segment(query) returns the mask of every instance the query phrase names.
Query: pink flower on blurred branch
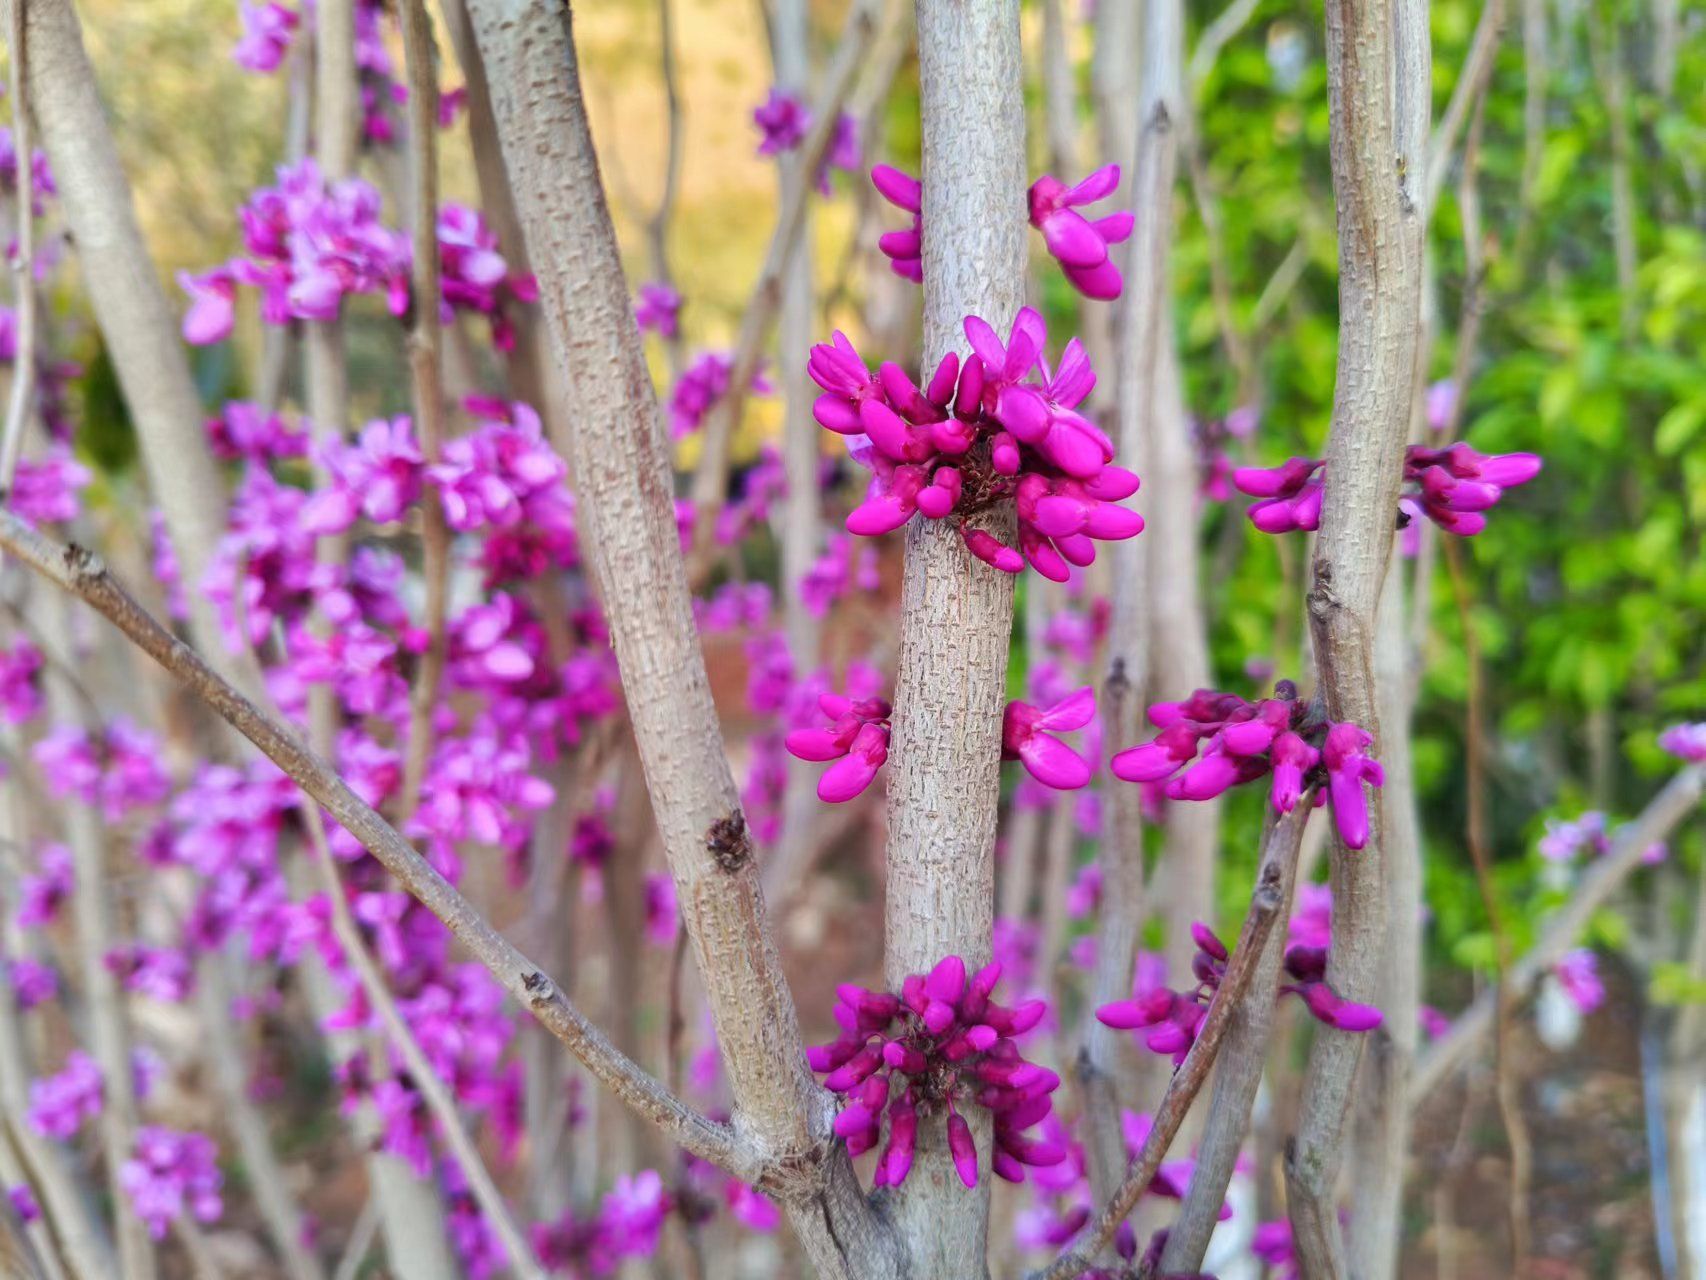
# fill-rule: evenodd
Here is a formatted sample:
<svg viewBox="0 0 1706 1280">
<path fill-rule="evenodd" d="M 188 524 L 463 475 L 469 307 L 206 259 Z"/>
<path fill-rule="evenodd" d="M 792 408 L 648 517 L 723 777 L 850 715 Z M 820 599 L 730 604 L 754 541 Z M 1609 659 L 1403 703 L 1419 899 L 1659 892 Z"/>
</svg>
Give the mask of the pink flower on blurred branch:
<svg viewBox="0 0 1706 1280">
<path fill-rule="evenodd" d="M 1119 297 L 1123 284 L 1122 275 L 1110 256 L 1109 246 L 1129 238 L 1135 221 L 1130 211 L 1120 211 L 1090 221 L 1077 212 L 1078 207 L 1095 203 L 1114 193 L 1120 178 L 1120 166 L 1114 163 L 1097 170 L 1072 188 L 1047 174 L 1031 185 L 1028 198 L 1031 224 L 1042 232 L 1049 253 L 1056 258 L 1070 282 L 1082 293 L 1094 299 L 1109 300 Z"/>
<path fill-rule="evenodd" d="M 829 728 L 801 729 L 787 734 L 786 750 L 797 758 L 809 761 L 835 761 L 820 778 L 817 793 L 820 799 L 835 804 L 853 799 L 869 786 L 888 756 L 891 707 L 885 700 L 873 697 L 857 701 L 832 693 L 823 693 L 818 700 L 820 711 L 833 722 Z"/>
<path fill-rule="evenodd" d="M 1666 729 L 1658 739 L 1660 748 L 1683 761 L 1696 764 L 1706 763 L 1706 721 L 1679 724 Z"/>
</svg>

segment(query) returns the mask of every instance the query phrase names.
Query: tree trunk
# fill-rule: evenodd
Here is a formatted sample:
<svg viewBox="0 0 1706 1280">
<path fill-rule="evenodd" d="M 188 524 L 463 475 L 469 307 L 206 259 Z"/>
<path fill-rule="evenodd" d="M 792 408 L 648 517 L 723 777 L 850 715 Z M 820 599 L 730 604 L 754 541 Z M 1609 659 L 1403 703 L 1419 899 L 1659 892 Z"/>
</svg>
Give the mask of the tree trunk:
<svg viewBox="0 0 1706 1280">
<path fill-rule="evenodd" d="M 907 528 L 893 739 L 887 773 L 889 822 L 885 967 L 891 989 L 955 953 L 973 970 L 989 959 L 993 908 L 993 850 L 999 794 L 1001 728 L 1013 592 L 1013 578 L 974 559 L 948 522 L 918 519 Z M 966 350 L 962 321 L 975 314 L 1004 331 L 1023 302 L 1027 228 L 1023 80 L 1017 0 L 997 0 L 971 8 L 945 0 L 919 0 L 918 19 L 923 163 L 924 371 L 932 370 L 947 350 Z M 888 1211 L 912 1253 L 912 1274 L 919 1277 L 976 1277 L 986 1274 L 990 1125 L 987 1111 L 971 1106 L 969 1116 L 980 1153 L 978 1187 L 968 1190 L 954 1172 L 941 1123 L 921 1124 L 912 1174 L 889 1198 Z"/>
</svg>

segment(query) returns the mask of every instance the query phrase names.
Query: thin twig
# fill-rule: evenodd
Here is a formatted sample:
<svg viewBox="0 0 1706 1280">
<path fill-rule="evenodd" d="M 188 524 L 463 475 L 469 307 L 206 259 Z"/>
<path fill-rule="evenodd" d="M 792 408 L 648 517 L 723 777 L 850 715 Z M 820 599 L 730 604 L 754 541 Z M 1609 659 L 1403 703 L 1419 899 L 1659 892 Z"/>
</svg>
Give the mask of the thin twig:
<svg viewBox="0 0 1706 1280">
<path fill-rule="evenodd" d="M 1091 1267 L 1149 1186 L 1191 1106 L 1208 1077 L 1231 1024 L 1250 991 L 1268 937 L 1281 915 L 1284 900 L 1283 871 L 1279 860 L 1264 861 L 1231 960 L 1186 1059 L 1173 1074 L 1142 1149 L 1133 1160 L 1120 1187 L 1098 1213 L 1078 1247 L 1066 1251 L 1047 1267 L 1031 1275 L 1030 1280 L 1070 1280 Z"/>
<path fill-rule="evenodd" d="M 413 319 L 408 344 L 415 424 L 427 465 L 440 462 L 444 433 L 444 397 L 440 373 L 442 340 L 439 309 L 440 281 L 437 225 L 437 75 L 433 35 L 424 0 L 401 0 L 401 22 L 409 108 L 409 158 L 412 183 Z M 422 506 L 423 576 L 426 588 L 425 623 L 428 639 L 411 691 L 400 813 L 405 821 L 417 808 L 431 748 L 432 718 L 445 665 L 448 580 L 451 540 L 443 508 L 435 491 L 430 491 Z"/>
<path fill-rule="evenodd" d="M 355 1224 L 334 1275 L 334 1280 L 356 1280 L 377 1236 L 380 1223 L 380 1215 L 376 1201 L 370 1196 L 364 1204 Z"/>
<path fill-rule="evenodd" d="M 1513 964 L 1508 981 L 1513 998 L 1523 996 L 1576 941 L 1590 918 L 1643 862 L 1644 853 L 1696 810 L 1706 789 L 1706 765 L 1690 765 L 1679 770 L 1636 819 L 1619 829 L 1609 852 L 1595 861 L 1579 882 L 1572 897 L 1548 919 L 1536 944 Z M 1491 990 L 1482 993 L 1420 1059 L 1410 1085 L 1410 1106 L 1418 1107 L 1455 1067 L 1463 1063 L 1494 1023 L 1495 999 Z"/>
<path fill-rule="evenodd" d="M 1188 65 L 1189 80 L 1193 91 L 1200 89 L 1212 71 L 1223 48 L 1247 26 L 1259 4 L 1259 0 L 1233 0 L 1205 27 L 1192 51 Z"/>
<path fill-rule="evenodd" d="M 3 432 L 0 436 L 0 496 L 9 496 L 19 459 L 34 388 L 35 368 L 36 291 L 34 275 L 34 181 L 27 87 L 28 63 L 25 16 L 26 0 L 12 0 L 10 34 L 10 92 L 12 105 L 18 221 L 17 248 L 12 264 L 16 283 L 15 337 L 13 371 Z"/>
<path fill-rule="evenodd" d="M 647 1115 L 687 1150 L 749 1182 L 764 1176 L 751 1147 L 728 1127 L 699 1115 L 622 1054 L 568 1002 L 556 983 L 513 946 L 378 813 L 353 793 L 332 768 L 212 670 L 202 658 L 154 619 L 113 579 L 97 556 L 82 547 L 61 545 L 30 528 L 9 512 L 0 511 L 0 547 L 95 609 L 256 746 L 366 848 L 406 890 L 437 916 L 480 963 L 627 1104 Z"/>
<path fill-rule="evenodd" d="M 1511 1275 L 1521 1277 L 1526 1266 L 1530 1236 L 1527 1203 L 1531 1147 L 1518 1099 L 1511 1060 L 1512 1035 L 1512 1001 L 1508 978 L 1513 963 L 1510 940 L 1497 899 L 1487 844 L 1484 745 L 1485 728 L 1483 674 L 1478 633 L 1474 623 L 1461 546 L 1457 539 L 1445 539 L 1442 546 L 1460 620 L 1464 656 L 1467 667 L 1465 760 L 1468 818 L 1466 836 L 1478 888 L 1495 946 L 1495 1036 L 1494 1069 L 1495 1094 L 1511 1157 L 1511 1184 L 1507 1207 L 1512 1252 Z"/>
<path fill-rule="evenodd" d="M 715 545 L 712 514 L 726 492 L 732 436 L 763 354 L 764 342 L 783 299 L 783 277 L 805 221 L 805 212 L 844 104 L 862 67 L 877 25 L 880 8 L 879 0 L 856 0 L 834 59 L 824 75 L 825 89 L 813 106 L 813 124 L 798 150 L 798 169 L 782 201 L 780 214 L 760 274 L 743 316 L 735 347 L 727 389 L 708 414 L 701 436 L 702 452 L 691 488 L 696 514 L 692 578 L 701 578 L 708 570 Z"/>
<path fill-rule="evenodd" d="M 1273 1020 L 1286 934 L 1277 927 L 1270 929 L 1254 968 L 1249 997 L 1234 1011 L 1233 1021 L 1216 1070 L 1214 1090 L 1196 1154 L 1196 1166 L 1161 1258 L 1161 1272 L 1168 1275 L 1198 1272 L 1225 1201 L 1226 1192 L 1237 1163 L 1263 1072 Z M 1289 916 L 1302 837 L 1314 801 L 1312 788 L 1288 815 L 1271 815 L 1265 829 L 1260 864 L 1264 880 L 1277 868 L 1282 919 Z"/>
</svg>

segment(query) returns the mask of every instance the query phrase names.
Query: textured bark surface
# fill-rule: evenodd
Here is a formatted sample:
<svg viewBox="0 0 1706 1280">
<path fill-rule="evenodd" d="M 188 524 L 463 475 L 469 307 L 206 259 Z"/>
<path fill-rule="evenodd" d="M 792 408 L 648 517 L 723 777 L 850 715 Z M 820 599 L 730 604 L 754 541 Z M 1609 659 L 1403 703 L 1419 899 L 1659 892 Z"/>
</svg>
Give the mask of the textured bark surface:
<svg viewBox="0 0 1706 1280">
<path fill-rule="evenodd" d="M 1331 156 L 1339 237 L 1340 339 L 1322 521 L 1316 545 L 1309 613 L 1321 695 L 1332 720 L 1353 722 L 1375 734 L 1374 755 L 1383 752 L 1374 664 L 1375 621 L 1392 547 L 1403 447 L 1408 433 L 1420 311 L 1422 206 L 1428 118 L 1426 10 L 1419 0 L 1403 0 L 1394 7 L 1328 0 L 1326 14 Z M 1312 1048 L 1296 1136 L 1288 1149 L 1287 1178 L 1294 1239 L 1305 1275 L 1341 1277 L 1346 1266 L 1332 1197 L 1341 1159 L 1344 1124 L 1365 1037 L 1320 1027 Z M 1387 913 L 1382 806 L 1371 805 L 1371 834 L 1364 850 L 1352 852 L 1336 840 L 1330 873 L 1334 899 L 1333 940 L 1326 977 L 1345 999 L 1366 1003 L 1377 1000 Z"/>
<path fill-rule="evenodd" d="M 706 991 L 736 1105 L 734 1125 L 781 1173 L 774 1185 L 812 1262 L 824 1276 L 879 1272 L 889 1244 L 855 1187 L 843 1150 L 829 1141 L 829 1101 L 807 1072 L 796 1013 L 767 923 L 751 844 L 723 747 L 698 640 L 676 531 L 667 441 L 634 320 L 582 97 L 567 11 L 514 0 L 476 0 L 468 6 L 491 86 L 497 126 L 558 361 L 570 386 L 573 429 L 559 441 L 574 471 L 581 515 L 592 539 L 592 564 L 606 604 L 630 716 L 682 913 Z"/>
<path fill-rule="evenodd" d="M 886 772 L 889 822 L 885 967 L 891 987 L 956 953 L 973 969 L 989 959 L 993 909 L 993 850 L 999 794 L 1000 743 L 1014 580 L 973 558 L 949 522 L 915 519 L 907 530 L 893 740 Z M 922 368 L 932 370 L 948 349 L 964 351 L 963 318 L 977 314 L 1004 333 L 1024 300 L 1027 231 L 1023 75 L 1017 0 L 999 0 L 971 7 L 945 0 L 921 0 L 917 8 L 922 131 L 924 314 Z M 909 1179 L 888 1198 L 888 1210 L 911 1250 L 914 1276 L 975 1277 L 986 1273 L 990 1124 L 986 1111 L 968 1107 L 980 1155 L 979 1187 L 966 1189 L 953 1170 L 940 1121 L 920 1125 L 917 1155 Z"/>
<path fill-rule="evenodd" d="M 210 656 L 222 653 L 212 601 L 199 587 L 224 527 L 224 488 L 201 429 L 202 412 L 173 315 L 141 236 L 128 182 L 121 166 L 71 0 L 30 0 L 26 8 L 31 67 L 31 105 L 60 194 L 91 304 L 141 442 L 143 467 L 178 560 L 194 636 Z"/>
</svg>

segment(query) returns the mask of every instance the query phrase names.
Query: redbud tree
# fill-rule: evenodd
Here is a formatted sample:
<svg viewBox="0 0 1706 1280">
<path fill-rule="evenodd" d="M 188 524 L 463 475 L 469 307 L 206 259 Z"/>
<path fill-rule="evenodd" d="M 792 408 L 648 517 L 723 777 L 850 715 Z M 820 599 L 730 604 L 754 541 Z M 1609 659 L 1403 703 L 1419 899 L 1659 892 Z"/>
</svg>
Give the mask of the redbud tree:
<svg viewBox="0 0 1706 1280">
<path fill-rule="evenodd" d="M 0 1172 L 0 1257 L 20 1276 L 618 1276 L 1006 1277 L 1397 1274 L 1415 1107 L 1493 1043 L 1510 1150 L 1525 1142 L 1507 1097 L 1515 1008 L 1536 987 L 1587 1014 L 1609 997 L 1585 926 L 1691 811 L 1706 784 L 1706 727 L 1682 721 L 1657 740 L 1676 774 L 1632 823 L 1555 815 L 1536 849 L 1559 892 L 1507 929 L 1487 836 L 1485 692 L 1466 550 L 1546 487 L 1549 463 L 1520 433 L 1461 439 L 1480 306 L 1476 193 L 1493 55 L 1477 34 L 1437 122 L 1427 5 L 1326 4 L 1316 166 L 1332 194 L 1337 318 L 1326 428 L 1304 454 L 1265 394 L 1260 339 L 1221 259 L 1208 265 L 1228 393 L 1209 397 L 1180 350 L 1181 191 L 1218 236 L 1201 119 L 1217 59 L 1256 41 L 1245 2 L 1209 19 L 1174 0 L 1021 13 L 1017 0 L 768 6 L 769 66 L 728 124 L 776 187 L 743 215 L 767 232 L 756 280 L 723 315 L 689 259 L 739 274 L 681 194 L 700 113 L 682 4 L 661 0 L 656 37 L 667 134 L 653 206 L 629 184 L 630 123 L 588 104 L 600 74 L 567 6 L 516 0 L 243 0 L 207 14 L 241 92 L 279 105 L 270 175 L 231 207 L 202 210 L 219 246 L 163 275 L 91 57 L 94 5 L 11 0 L 9 126 L 0 145 L 13 290 L 0 338 L 10 382 L 1 443 Z M 1438 567 L 1461 603 L 1466 830 L 1493 956 L 1483 993 L 1423 1004 L 1422 814 L 1410 742 Z M 1457 172 L 1467 269 L 1452 377 L 1429 384 L 1441 321 L 1425 246 L 1448 173 Z M 1270 647 L 1218 643 L 1241 609 L 1234 561 L 1279 565 Z M 115 461 L 97 431 L 87 351 L 114 382 L 139 469 Z M 1532 1247 L 1513 1159 L 1512 1270 Z"/>
</svg>

